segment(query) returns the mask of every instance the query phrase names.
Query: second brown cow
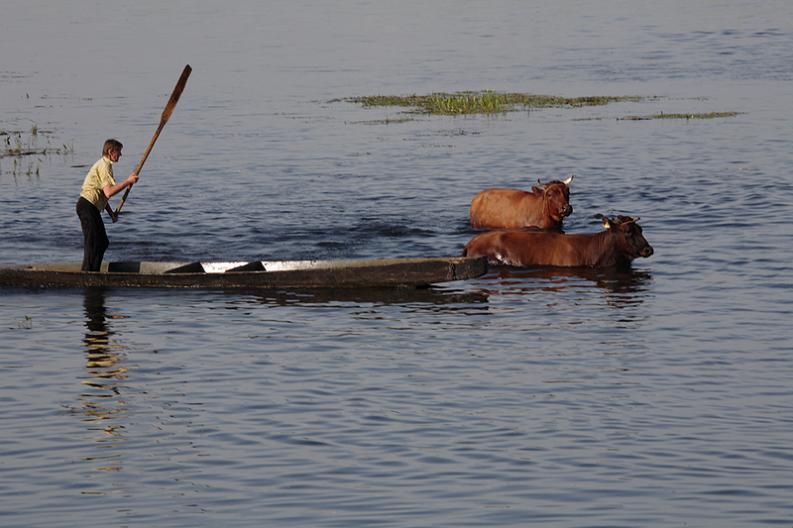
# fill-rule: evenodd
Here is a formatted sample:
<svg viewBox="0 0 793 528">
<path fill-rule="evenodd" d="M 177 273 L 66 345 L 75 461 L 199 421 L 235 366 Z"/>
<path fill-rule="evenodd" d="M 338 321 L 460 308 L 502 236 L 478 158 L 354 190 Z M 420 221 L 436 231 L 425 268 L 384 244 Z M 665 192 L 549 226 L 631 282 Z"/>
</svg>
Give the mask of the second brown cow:
<svg viewBox="0 0 793 528">
<path fill-rule="evenodd" d="M 561 230 L 563 219 L 572 213 L 573 209 L 569 202 L 569 189 L 573 175 L 563 181 L 554 180 L 543 185 L 533 187 L 531 191 L 514 189 L 496 188 L 486 189 L 478 193 L 472 200 L 469 214 L 471 225 L 476 228 L 519 228 L 534 227 L 544 230 Z"/>
</svg>

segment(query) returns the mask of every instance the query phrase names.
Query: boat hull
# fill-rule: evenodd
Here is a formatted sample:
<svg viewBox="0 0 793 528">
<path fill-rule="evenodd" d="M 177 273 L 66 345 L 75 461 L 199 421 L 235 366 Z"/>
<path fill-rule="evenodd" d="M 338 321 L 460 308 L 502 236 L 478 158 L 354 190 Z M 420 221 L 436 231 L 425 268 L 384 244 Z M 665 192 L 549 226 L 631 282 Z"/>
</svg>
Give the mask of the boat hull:
<svg viewBox="0 0 793 528">
<path fill-rule="evenodd" d="M 428 258 L 360 259 L 331 260 L 227 262 L 106 262 L 100 272 L 82 272 L 79 263 L 38 264 L 0 269 L 0 286 L 45 288 L 62 287 L 182 288 L 253 289 L 303 288 L 349 288 L 424 287 L 438 283 L 469 279 L 483 275 L 487 270 L 487 259 L 464 257 L 434 257 Z"/>
</svg>

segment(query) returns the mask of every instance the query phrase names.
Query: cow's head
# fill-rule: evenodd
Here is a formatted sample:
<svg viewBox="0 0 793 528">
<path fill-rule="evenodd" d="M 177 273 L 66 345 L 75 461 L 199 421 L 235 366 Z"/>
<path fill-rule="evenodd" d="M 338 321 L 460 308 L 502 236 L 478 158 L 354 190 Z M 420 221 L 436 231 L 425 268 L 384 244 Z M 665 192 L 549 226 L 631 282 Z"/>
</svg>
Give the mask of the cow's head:
<svg viewBox="0 0 793 528">
<path fill-rule="evenodd" d="M 620 246 L 626 257 L 631 261 L 636 258 L 641 257 L 647 258 L 653 255 L 654 251 L 652 247 L 643 236 L 642 229 L 637 222 L 640 219 L 627 216 L 618 216 L 614 219 L 602 216 L 603 228 L 619 234 L 622 242 Z"/>
<path fill-rule="evenodd" d="M 556 180 L 543 184 L 538 180 L 539 187 L 533 187 L 535 194 L 542 194 L 543 204 L 543 210 L 556 222 L 561 222 L 564 218 L 572 213 L 573 209 L 569 202 L 570 189 L 570 185 L 573 179 L 573 174 L 563 181 Z"/>
</svg>

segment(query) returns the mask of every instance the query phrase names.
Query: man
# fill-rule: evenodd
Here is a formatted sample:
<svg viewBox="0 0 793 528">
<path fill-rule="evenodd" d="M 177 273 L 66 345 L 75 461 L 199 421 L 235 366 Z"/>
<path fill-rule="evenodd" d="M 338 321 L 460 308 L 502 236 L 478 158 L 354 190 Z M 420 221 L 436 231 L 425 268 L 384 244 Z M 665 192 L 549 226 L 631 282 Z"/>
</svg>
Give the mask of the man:
<svg viewBox="0 0 793 528">
<path fill-rule="evenodd" d="M 114 224 L 118 218 L 108 203 L 108 199 L 126 188 L 130 187 L 138 181 L 138 175 L 134 172 L 125 180 L 117 184 L 113 175 L 113 164 L 119 160 L 123 146 L 117 139 L 107 139 L 104 144 L 101 157 L 91 168 L 86 175 L 76 207 L 76 211 L 81 223 L 84 239 L 84 256 L 82 266 L 82 271 L 99 271 L 103 256 L 108 246 L 109 242 L 101 215 L 103 209 L 107 211 Z"/>
</svg>

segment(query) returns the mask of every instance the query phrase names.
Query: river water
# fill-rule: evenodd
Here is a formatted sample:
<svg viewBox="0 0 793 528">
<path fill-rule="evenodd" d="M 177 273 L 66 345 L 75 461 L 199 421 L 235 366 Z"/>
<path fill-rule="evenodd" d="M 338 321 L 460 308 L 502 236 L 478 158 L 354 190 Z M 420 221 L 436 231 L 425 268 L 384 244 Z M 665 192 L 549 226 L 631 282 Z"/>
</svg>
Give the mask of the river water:
<svg viewBox="0 0 793 528">
<path fill-rule="evenodd" d="M 74 206 L 85 171 L 98 158 L 104 138 L 117 137 L 125 144 L 116 179 L 129 174 L 151 138 L 166 100 L 185 63 L 194 73 L 110 236 L 109 260 L 274 259 L 457 255 L 474 232 L 466 225 L 470 197 L 486 186 L 520 187 L 575 173 L 568 231 L 597 231 L 596 213 L 636 215 L 656 253 L 622 274 L 495 268 L 482 278 L 415 292 L 254 292 L 6 289 L 0 295 L 0 525 L 7 527 L 209 526 L 516 526 L 791 526 L 793 522 L 793 231 L 789 224 L 793 207 L 793 4 L 786 1 L 555 2 L 473 1 L 208 2 L 54 3 L 3 0 L 0 18 L 0 129 L 0 141 L 50 149 L 46 154 L 0 158 L 0 265 L 81 259 L 81 236 Z M 560 95 L 640 95 L 644 102 L 467 117 L 407 116 L 394 108 L 362 108 L 343 97 L 486 89 Z M 659 113 L 739 112 L 730 118 L 622 120 Z"/>
</svg>

